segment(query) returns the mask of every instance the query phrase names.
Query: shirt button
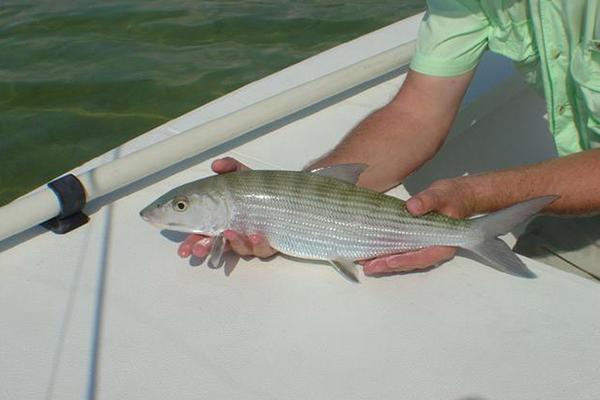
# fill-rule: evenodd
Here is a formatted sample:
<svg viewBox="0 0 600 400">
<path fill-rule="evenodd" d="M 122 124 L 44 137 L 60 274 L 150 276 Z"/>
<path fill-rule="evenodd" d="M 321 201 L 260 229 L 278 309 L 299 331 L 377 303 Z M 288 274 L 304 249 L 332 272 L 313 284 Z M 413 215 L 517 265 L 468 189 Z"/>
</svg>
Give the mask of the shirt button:
<svg viewBox="0 0 600 400">
<path fill-rule="evenodd" d="M 568 104 L 566 103 L 561 105 L 557 108 L 557 110 L 558 114 L 562 116 L 564 114 L 568 107 Z"/>
<path fill-rule="evenodd" d="M 559 48 L 554 47 L 551 52 L 551 56 L 553 59 L 557 59 L 559 56 L 560 58 L 561 52 Z"/>
</svg>

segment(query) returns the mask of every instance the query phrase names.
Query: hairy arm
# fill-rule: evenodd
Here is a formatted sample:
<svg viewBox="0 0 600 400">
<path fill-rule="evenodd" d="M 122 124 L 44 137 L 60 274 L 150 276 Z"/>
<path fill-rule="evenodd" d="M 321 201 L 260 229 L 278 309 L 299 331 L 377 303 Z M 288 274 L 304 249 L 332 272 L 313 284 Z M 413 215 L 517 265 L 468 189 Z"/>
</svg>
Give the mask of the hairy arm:
<svg viewBox="0 0 600 400">
<path fill-rule="evenodd" d="M 383 192 L 397 185 L 412 172 L 434 156 L 446 137 L 473 75 L 473 71 L 454 77 L 433 77 L 409 70 L 405 82 L 393 100 L 386 106 L 376 111 L 355 127 L 333 151 L 310 165 L 307 169 L 336 164 L 351 163 L 364 163 L 370 167 L 360 176 L 359 185 Z"/>
<path fill-rule="evenodd" d="M 588 214 L 600 212 L 600 149 L 595 149 L 527 166 L 500 171 L 480 174 L 456 179 L 456 183 L 466 185 L 471 203 L 470 207 L 470 213 L 481 213 L 493 211 L 533 197 L 551 194 L 559 194 L 560 198 L 548 206 L 544 211 L 557 214 Z M 427 192 L 423 192 L 416 200 L 427 196 Z"/>
</svg>

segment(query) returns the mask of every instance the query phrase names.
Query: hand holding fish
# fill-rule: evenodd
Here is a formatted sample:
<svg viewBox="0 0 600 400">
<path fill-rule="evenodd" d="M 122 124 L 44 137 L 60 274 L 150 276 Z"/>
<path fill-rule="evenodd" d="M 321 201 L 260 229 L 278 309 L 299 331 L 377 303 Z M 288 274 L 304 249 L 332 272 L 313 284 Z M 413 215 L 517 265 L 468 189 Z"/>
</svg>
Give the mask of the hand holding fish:
<svg viewBox="0 0 600 400">
<path fill-rule="evenodd" d="M 232 250 L 242 256 L 248 256 L 253 255 L 262 258 L 269 257 L 277 252 L 271 248 L 265 238 L 259 235 L 253 235 L 245 236 L 233 230 L 226 230 L 223 235 L 227 240 L 227 248 Z M 192 255 L 202 258 L 209 254 L 216 238 L 197 234 L 191 234 L 181 243 L 178 249 L 178 255 L 184 259 Z M 231 157 L 225 157 L 214 161 L 211 167 L 215 173 L 221 174 L 238 171 L 248 170 L 248 167 Z"/>
<path fill-rule="evenodd" d="M 470 217 L 473 213 L 473 194 L 469 186 L 463 178 L 438 181 L 418 194 L 409 199 L 406 204 L 408 211 L 415 216 L 420 216 L 433 211 L 456 218 L 464 219 Z M 452 259 L 456 251 L 456 247 L 441 246 L 427 247 L 421 250 L 378 258 L 363 263 L 363 271 L 366 275 L 399 272 L 404 272 L 428 268 Z"/>
</svg>

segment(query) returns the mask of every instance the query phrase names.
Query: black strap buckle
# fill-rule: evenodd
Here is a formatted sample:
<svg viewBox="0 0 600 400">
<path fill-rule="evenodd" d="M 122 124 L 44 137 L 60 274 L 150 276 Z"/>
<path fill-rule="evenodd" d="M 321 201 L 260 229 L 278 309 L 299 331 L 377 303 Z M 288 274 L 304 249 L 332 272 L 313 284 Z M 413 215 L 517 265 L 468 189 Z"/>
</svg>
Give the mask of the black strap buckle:
<svg viewBox="0 0 600 400">
<path fill-rule="evenodd" d="M 61 211 L 59 215 L 41 224 L 45 228 L 59 234 L 64 234 L 83 225 L 89 221 L 89 217 L 81 211 L 86 204 L 86 200 L 85 189 L 79 180 L 73 174 L 68 174 L 47 184 L 47 186 L 55 192 L 61 206 Z"/>
</svg>

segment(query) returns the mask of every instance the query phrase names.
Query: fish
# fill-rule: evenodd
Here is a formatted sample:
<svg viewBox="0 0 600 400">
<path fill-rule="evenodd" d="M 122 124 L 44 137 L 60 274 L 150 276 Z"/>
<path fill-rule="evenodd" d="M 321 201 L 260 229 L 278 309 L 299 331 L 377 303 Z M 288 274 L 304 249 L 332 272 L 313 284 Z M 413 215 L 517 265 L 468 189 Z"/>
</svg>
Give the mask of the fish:
<svg viewBox="0 0 600 400">
<path fill-rule="evenodd" d="M 535 275 L 498 236 L 508 233 L 513 227 L 537 213 L 559 196 L 537 197 L 484 216 L 468 219 L 459 219 L 433 212 L 417 217 L 408 212 L 405 201 L 373 190 L 356 186 L 359 176 L 368 167 L 363 164 L 343 164 L 308 171 L 250 170 L 211 176 L 179 186 L 156 199 L 140 212 L 141 218 L 158 228 L 216 237 L 209 260 L 215 266 L 220 265 L 226 242 L 222 232 L 229 229 L 245 234 L 258 234 L 264 236 L 276 251 L 303 259 L 328 261 L 338 272 L 351 281 L 358 282 L 356 262 L 394 254 L 415 251 L 433 246 L 447 246 L 460 247 L 478 255 L 491 267 L 515 276 L 533 279 Z"/>
</svg>

